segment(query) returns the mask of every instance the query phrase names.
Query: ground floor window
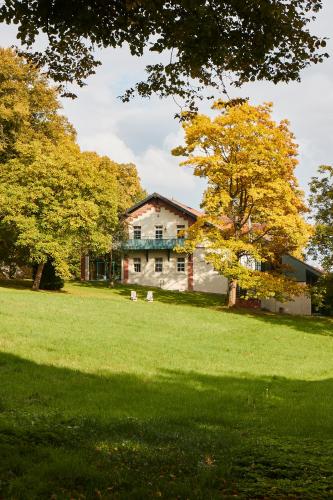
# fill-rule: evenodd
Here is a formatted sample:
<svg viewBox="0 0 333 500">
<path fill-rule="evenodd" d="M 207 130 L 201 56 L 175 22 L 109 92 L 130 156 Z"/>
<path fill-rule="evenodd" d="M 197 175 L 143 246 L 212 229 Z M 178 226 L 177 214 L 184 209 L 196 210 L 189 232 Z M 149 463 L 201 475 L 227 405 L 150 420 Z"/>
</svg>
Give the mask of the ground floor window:
<svg viewBox="0 0 333 500">
<path fill-rule="evenodd" d="M 134 272 L 140 273 L 141 271 L 141 258 L 137 258 L 137 257 L 133 259 L 134 263 Z"/>
<path fill-rule="evenodd" d="M 177 272 L 185 272 L 185 258 L 183 257 L 178 257 L 177 260 Z"/>
<path fill-rule="evenodd" d="M 163 259 L 162 257 L 158 257 L 156 258 L 155 259 L 155 272 L 162 272 L 163 270 Z"/>
</svg>

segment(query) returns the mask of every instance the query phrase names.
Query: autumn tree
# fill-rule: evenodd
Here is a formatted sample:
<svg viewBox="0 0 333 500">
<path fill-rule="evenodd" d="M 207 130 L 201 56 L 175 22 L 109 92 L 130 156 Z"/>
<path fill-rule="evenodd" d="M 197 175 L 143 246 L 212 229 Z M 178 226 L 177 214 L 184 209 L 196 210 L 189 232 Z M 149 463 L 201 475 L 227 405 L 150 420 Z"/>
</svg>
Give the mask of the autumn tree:
<svg viewBox="0 0 333 500">
<path fill-rule="evenodd" d="M 117 185 L 118 199 L 118 206 L 119 216 L 123 215 L 129 207 L 143 199 L 148 194 L 142 187 L 140 178 L 136 166 L 132 163 L 118 163 L 114 161 L 107 156 L 101 156 L 94 152 L 83 152 L 88 161 L 91 161 L 99 163 L 101 168 L 108 170 L 115 180 Z"/>
<path fill-rule="evenodd" d="M 322 6 L 322 0 L 263 0 L 259 1 L 229 0 L 123 0 L 119 1 L 107 0 L 102 2 L 74 0 L 67 2 L 60 0 L 4 0 L 0 8 L 0 22 L 18 24 L 18 37 L 22 45 L 28 48 L 35 61 L 48 67 L 49 75 L 57 82 L 76 82 L 82 86 L 85 78 L 94 71 L 99 62 L 94 59 L 94 48 L 128 46 L 132 56 L 142 56 L 147 49 L 158 56 L 158 60 L 146 67 L 147 79 L 137 83 L 123 94 L 123 100 L 127 100 L 135 93 L 145 97 L 155 94 L 161 96 L 178 95 L 193 106 L 193 95 L 201 95 L 206 86 L 223 87 L 223 75 L 227 72 L 232 75 L 236 84 L 256 80 L 284 81 L 299 80 L 301 70 L 311 63 L 321 62 L 327 55 L 322 49 L 327 42 L 310 33 L 308 26 Z M 45 51 L 33 53 L 31 47 L 41 32 L 48 41 Z"/>
<path fill-rule="evenodd" d="M 275 297 L 281 300 L 301 292 L 300 288 L 283 274 L 280 264 L 282 255 L 286 253 L 298 254 L 308 239 L 309 227 L 301 215 L 307 210 L 294 173 L 297 162 L 297 146 L 285 120 L 276 124 L 271 117 L 272 105 L 251 106 L 248 102 L 225 103 L 217 102 L 213 107 L 220 113 L 213 119 L 204 115 L 193 116 L 184 122 L 185 146 L 176 148 L 173 154 L 187 157 L 181 164 L 193 167 L 194 175 L 206 178 L 208 185 L 202 204 L 206 215 L 190 228 L 186 245 L 186 250 L 191 251 L 199 241 L 204 242 L 207 248 L 207 260 L 212 263 L 215 269 L 229 279 L 229 306 L 235 305 L 237 285 L 248 290 L 249 295 L 255 297 Z M 265 264 L 266 272 L 256 270 L 255 262 Z"/>
<path fill-rule="evenodd" d="M 28 62 L 26 58 L 17 56 L 13 50 L 0 48 L 0 163 L 17 156 L 17 149 L 22 142 L 28 143 L 33 140 L 47 138 L 54 143 L 65 134 L 74 134 L 74 130 L 63 115 L 59 114 L 60 106 L 55 88 L 49 85 L 47 78 L 33 65 Z"/>
<path fill-rule="evenodd" d="M 311 241 L 310 252 L 312 256 L 318 260 L 327 272 L 333 272 L 333 166 L 321 166 L 319 169 L 319 175 L 311 179 L 310 186 L 310 203 L 313 213 L 313 217 L 315 224 L 315 233 Z"/>
<path fill-rule="evenodd" d="M 0 205 L 0 260 L 6 262 L 38 264 L 34 288 L 38 289 L 45 262 L 51 261 L 60 277 L 69 277 L 69 262 L 72 256 L 78 256 L 87 252 L 103 253 L 110 250 L 112 239 L 119 227 L 119 212 L 135 202 L 143 191 L 134 165 L 121 165 L 92 153 L 82 153 L 75 141 L 75 130 L 60 113 L 58 94 L 36 67 L 10 50 L 0 49 L 0 56 Z"/>
<path fill-rule="evenodd" d="M 20 146 L 19 154 L 3 164 L 0 173 L 0 226 L 11 229 L 15 237 L 15 247 L 24 250 L 31 264 L 38 263 L 33 289 L 38 289 L 46 261 L 51 260 L 59 277 L 70 278 L 68 262 L 71 256 L 91 251 L 103 253 L 109 251 L 112 243 L 112 235 L 118 222 L 117 211 L 117 188 L 113 176 L 98 164 L 88 162 L 75 143 L 68 137 L 55 145 L 50 141 L 37 140 Z"/>
</svg>

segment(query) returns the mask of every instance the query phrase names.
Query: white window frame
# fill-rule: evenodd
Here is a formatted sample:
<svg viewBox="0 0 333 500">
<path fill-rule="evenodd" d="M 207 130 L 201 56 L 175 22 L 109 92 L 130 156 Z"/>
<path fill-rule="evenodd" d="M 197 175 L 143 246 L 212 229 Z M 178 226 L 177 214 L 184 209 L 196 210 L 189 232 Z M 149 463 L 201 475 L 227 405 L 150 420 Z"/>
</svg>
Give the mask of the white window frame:
<svg viewBox="0 0 333 500">
<path fill-rule="evenodd" d="M 139 257 L 134 257 L 133 260 L 133 269 L 135 273 L 141 273 L 141 258 Z"/>
<path fill-rule="evenodd" d="M 163 271 L 163 257 L 156 257 L 155 260 L 155 272 L 158 273 L 162 273 Z"/>
<path fill-rule="evenodd" d="M 155 239 L 159 239 L 157 240 L 163 239 L 163 225 L 155 225 Z"/>
<path fill-rule="evenodd" d="M 185 266 L 186 260 L 185 262 L 185 257 L 178 257 L 177 260 L 177 272 L 181 273 L 185 273 Z"/>
<path fill-rule="evenodd" d="M 133 226 L 133 239 L 141 239 L 141 226 L 137 225 Z"/>
</svg>

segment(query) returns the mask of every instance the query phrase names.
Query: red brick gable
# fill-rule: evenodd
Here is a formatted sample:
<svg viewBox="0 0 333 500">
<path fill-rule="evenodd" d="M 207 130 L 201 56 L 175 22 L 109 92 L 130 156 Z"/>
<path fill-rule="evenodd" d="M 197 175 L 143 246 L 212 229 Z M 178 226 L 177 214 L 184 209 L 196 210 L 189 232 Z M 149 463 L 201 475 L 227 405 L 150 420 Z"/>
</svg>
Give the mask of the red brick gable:
<svg viewBox="0 0 333 500">
<path fill-rule="evenodd" d="M 195 215 L 192 216 L 184 212 L 180 209 L 178 209 L 170 203 L 169 205 L 166 201 L 157 198 L 152 198 L 137 208 L 133 210 L 128 214 L 127 219 L 129 222 L 138 217 L 147 213 L 151 211 L 159 212 L 163 206 L 164 209 L 188 222 L 189 225 L 192 225 L 196 219 Z"/>
</svg>

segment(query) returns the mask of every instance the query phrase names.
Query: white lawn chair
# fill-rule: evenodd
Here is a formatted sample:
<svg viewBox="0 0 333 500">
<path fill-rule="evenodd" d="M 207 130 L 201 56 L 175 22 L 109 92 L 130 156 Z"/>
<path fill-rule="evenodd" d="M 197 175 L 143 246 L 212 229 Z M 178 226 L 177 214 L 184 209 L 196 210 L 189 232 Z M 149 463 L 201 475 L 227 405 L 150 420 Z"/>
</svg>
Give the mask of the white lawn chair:
<svg viewBox="0 0 333 500">
<path fill-rule="evenodd" d="M 146 300 L 149 302 L 153 302 L 153 293 L 152 291 L 148 291 L 147 294 Z"/>
<path fill-rule="evenodd" d="M 132 301 L 137 301 L 137 295 L 136 291 L 132 290 L 131 293 L 131 297 L 130 297 Z"/>
</svg>

